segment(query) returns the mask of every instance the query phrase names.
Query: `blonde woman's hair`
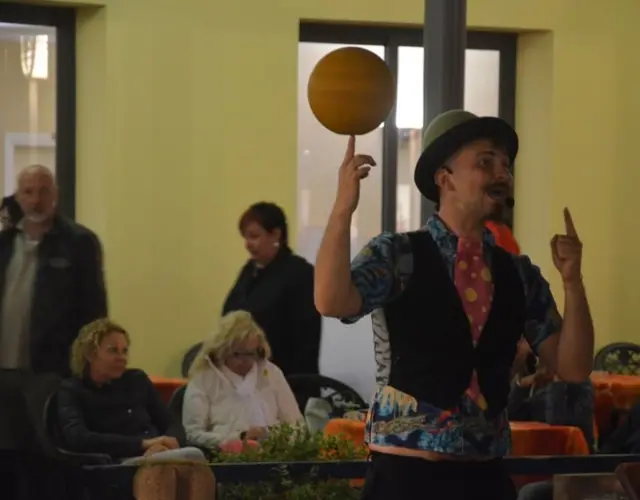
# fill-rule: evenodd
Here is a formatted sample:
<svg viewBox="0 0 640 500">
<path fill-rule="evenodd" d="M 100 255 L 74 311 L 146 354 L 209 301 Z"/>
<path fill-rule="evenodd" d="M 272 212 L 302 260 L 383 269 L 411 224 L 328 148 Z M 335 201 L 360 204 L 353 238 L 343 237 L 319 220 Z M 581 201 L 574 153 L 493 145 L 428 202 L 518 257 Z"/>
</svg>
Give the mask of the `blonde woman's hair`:
<svg viewBox="0 0 640 500">
<path fill-rule="evenodd" d="M 89 363 L 88 358 L 99 346 L 105 337 L 112 333 L 122 333 L 130 345 L 130 338 L 128 333 L 123 327 L 107 318 L 101 318 L 86 325 L 81 329 L 79 335 L 72 344 L 70 365 L 73 375 L 80 377 L 84 375 L 85 370 Z"/>
<path fill-rule="evenodd" d="M 190 378 L 203 369 L 208 367 L 209 359 L 217 365 L 232 355 L 234 349 L 238 344 L 255 337 L 259 342 L 259 358 L 268 360 L 271 356 L 271 348 L 262 329 L 254 320 L 251 314 L 246 311 L 234 311 L 222 317 L 215 331 L 203 344 L 192 364 L 189 371 Z"/>
</svg>

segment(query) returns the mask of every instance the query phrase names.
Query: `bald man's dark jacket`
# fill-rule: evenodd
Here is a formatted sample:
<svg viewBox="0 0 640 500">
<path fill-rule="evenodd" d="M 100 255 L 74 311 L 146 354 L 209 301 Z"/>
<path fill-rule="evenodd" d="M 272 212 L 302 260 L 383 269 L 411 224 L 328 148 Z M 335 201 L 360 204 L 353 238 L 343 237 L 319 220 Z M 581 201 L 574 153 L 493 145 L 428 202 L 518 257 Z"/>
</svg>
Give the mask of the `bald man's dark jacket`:
<svg viewBox="0 0 640 500">
<path fill-rule="evenodd" d="M 31 306 L 30 345 L 31 369 L 36 372 L 54 372 L 65 376 L 69 374 L 69 358 L 71 345 L 84 325 L 96 319 L 107 316 L 107 302 L 103 271 L 101 244 L 96 234 L 87 228 L 61 216 L 56 216 L 52 229 L 45 234 L 38 248 L 38 264 Z M 15 240 L 21 229 L 11 228 L 0 232 L 0 309 L 4 301 L 6 272 L 12 257 Z"/>
</svg>

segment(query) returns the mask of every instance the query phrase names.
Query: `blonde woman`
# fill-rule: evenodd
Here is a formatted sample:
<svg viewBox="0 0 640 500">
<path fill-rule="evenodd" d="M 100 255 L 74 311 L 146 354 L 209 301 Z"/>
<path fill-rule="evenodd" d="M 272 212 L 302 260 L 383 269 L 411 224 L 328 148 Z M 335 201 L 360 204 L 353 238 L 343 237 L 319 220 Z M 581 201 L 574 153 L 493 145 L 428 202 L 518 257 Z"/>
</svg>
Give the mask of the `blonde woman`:
<svg viewBox="0 0 640 500">
<path fill-rule="evenodd" d="M 185 434 L 181 424 L 174 421 L 144 370 L 127 369 L 130 339 L 126 329 L 106 318 L 97 320 L 83 327 L 71 350 L 71 366 L 73 377 L 62 382 L 58 395 L 58 417 L 61 429 L 61 437 L 65 447 L 73 451 L 91 453 L 102 453 L 111 456 L 113 460 L 132 465 L 172 461 L 179 463 L 205 462 L 203 452 L 195 448 L 184 448 Z M 189 484 L 211 493 L 209 497 L 196 493 L 188 494 L 187 499 L 211 498 L 214 479 L 208 467 L 189 467 L 173 465 L 165 472 L 165 466 L 151 467 L 142 477 L 145 487 L 137 486 L 136 498 L 147 498 L 144 492 L 152 487 L 153 493 L 149 498 L 174 499 L 177 480 L 177 471 L 183 476 L 187 475 Z M 159 484 L 163 494 L 157 493 Z"/>
<path fill-rule="evenodd" d="M 263 331 L 247 311 L 236 311 L 223 316 L 215 333 L 205 341 L 190 370 L 190 378 L 185 395 L 183 409 L 183 420 L 189 444 L 209 449 L 214 449 L 221 446 L 229 448 L 229 444 L 242 440 L 259 440 L 265 437 L 269 427 L 281 423 L 293 424 L 302 423 L 303 419 L 294 396 L 281 370 L 269 361 L 271 350 Z"/>
</svg>

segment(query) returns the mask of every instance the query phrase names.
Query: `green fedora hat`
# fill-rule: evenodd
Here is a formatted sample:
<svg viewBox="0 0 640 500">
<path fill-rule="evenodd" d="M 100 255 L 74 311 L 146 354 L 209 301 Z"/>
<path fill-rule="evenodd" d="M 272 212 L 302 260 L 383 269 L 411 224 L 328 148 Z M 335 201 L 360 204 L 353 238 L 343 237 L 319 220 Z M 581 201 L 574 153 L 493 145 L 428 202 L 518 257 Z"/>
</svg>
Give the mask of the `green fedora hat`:
<svg viewBox="0 0 640 500">
<path fill-rule="evenodd" d="M 444 166 L 445 162 L 467 143 L 482 139 L 492 139 L 505 148 L 512 163 L 518 153 L 518 136 L 512 127 L 502 119 L 494 117 L 479 117 L 472 113 L 462 110 L 452 110 L 443 113 L 434 118 L 425 130 L 423 141 L 423 151 L 416 165 L 414 177 L 415 183 L 421 194 L 431 201 L 438 202 L 438 188 L 435 182 L 435 173 Z"/>
</svg>

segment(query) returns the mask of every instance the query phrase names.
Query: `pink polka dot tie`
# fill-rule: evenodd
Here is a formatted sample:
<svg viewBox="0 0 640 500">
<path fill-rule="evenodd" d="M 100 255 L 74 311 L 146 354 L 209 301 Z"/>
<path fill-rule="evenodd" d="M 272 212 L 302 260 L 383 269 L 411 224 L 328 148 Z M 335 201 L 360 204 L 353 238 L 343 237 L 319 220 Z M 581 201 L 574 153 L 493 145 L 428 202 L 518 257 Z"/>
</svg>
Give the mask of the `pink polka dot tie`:
<svg viewBox="0 0 640 500">
<path fill-rule="evenodd" d="M 493 296 L 493 288 L 491 272 L 484 262 L 482 245 L 481 241 L 460 238 L 458 243 L 454 276 L 454 282 L 470 324 L 474 346 L 477 344 L 488 316 Z M 487 410 L 487 404 L 480 390 L 476 371 L 474 369 L 467 394 L 482 410 Z"/>
</svg>

